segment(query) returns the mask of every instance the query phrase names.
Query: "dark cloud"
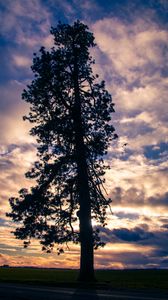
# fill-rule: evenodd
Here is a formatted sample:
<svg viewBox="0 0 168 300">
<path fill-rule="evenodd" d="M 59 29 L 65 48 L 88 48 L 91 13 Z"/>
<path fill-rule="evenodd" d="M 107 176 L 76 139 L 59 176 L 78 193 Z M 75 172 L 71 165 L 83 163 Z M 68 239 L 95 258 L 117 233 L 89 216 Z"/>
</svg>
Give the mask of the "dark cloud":
<svg viewBox="0 0 168 300">
<path fill-rule="evenodd" d="M 160 231 L 154 231 L 154 237 L 155 238 L 151 239 L 151 244 L 158 246 L 160 248 L 164 249 L 168 256 L 168 231 L 162 230 L 158 230 Z"/>
<path fill-rule="evenodd" d="M 112 230 L 105 228 L 99 228 L 100 230 L 102 239 L 104 242 L 114 244 L 114 243 L 119 244 L 123 243 L 137 245 L 137 249 L 134 251 L 130 250 L 127 254 L 127 250 L 123 252 L 123 249 L 119 247 L 119 251 L 114 253 L 112 250 L 108 257 L 102 257 L 102 261 L 104 258 L 104 264 L 108 265 L 112 260 L 119 263 L 123 263 L 126 267 L 130 268 L 143 267 L 149 268 L 156 267 L 167 267 L 168 247 L 168 231 L 162 230 L 158 231 L 154 231 L 150 230 L 146 224 L 140 224 L 142 225 L 132 228 L 134 229 L 122 228 L 116 228 Z M 142 247 L 140 253 L 138 250 L 138 246 Z M 147 247 L 152 250 L 146 251 Z M 144 246 L 144 252 L 142 251 Z"/>
<path fill-rule="evenodd" d="M 167 207 L 168 205 L 168 192 L 166 192 L 166 193 L 160 196 L 161 195 L 159 195 L 155 197 L 151 197 L 146 200 L 148 200 L 148 204 L 151 206 L 163 206 Z"/>
<path fill-rule="evenodd" d="M 20 249 L 24 247 L 18 247 L 15 245 L 13 246 L 8 244 L 2 243 L 0 243 L 0 250 L 1 252 L 5 250 L 6 249 L 10 250 L 8 251 L 12 250 L 10 251 L 14 250 L 17 251 L 22 250 Z"/>
<path fill-rule="evenodd" d="M 130 188 L 127 190 L 125 190 L 120 187 L 117 187 L 111 191 L 110 196 L 111 197 L 113 201 L 113 205 L 120 205 L 127 206 L 131 204 L 131 206 L 140 206 L 144 205 L 145 201 L 145 195 L 144 191 L 138 189 L 134 187 Z"/>
<path fill-rule="evenodd" d="M 6 151 L 5 151 L 2 153 L 0 155 L 2 157 L 7 155 L 14 151 L 17 147 L 18 148 L 19 147 L 15 144 L 10 144 L 9 146 L 8 144 Z"/>
<path fill-rule="evenodd" d="M 137 213 L 126 213 L 122 211 L 120 212 L 115 213 L 115 217 L 116 216 L 120 219 L 124 219 L 137 220 L 139 218 L 139 214 Z"/>
<path fill-rule="evenodd" d="M 122 127 L 121 129 L 123 134 L 126 135 L 129 131 L 129 138 L 132 139 L 137 137 L 137 133 L 138 135 L 142 135 L 154 132 L 154 128 L 145 122 L 143 121 L 139 121 L 137 122 L 131 123 L 133 122 L 124 123 L 124 127 L 122 123 L 119 127 L 120 130 L 120 126 Z M 118 130 L 118 127 L 117 128 Z"/>
<path fill-rule="evenodd" d="M 163 229 L 168 229 L 168 223 L 161 226 Z"/>
<path fill-rule="evenodd" d="M 127 24 L 130 22 L 134 22 L 136 18 L 153 19 L 160 23 L 165 25 L 165 22 L 167 22 L 167 15 L 168 11 L 167 2 L 165 1 L 157 0 L 159 1 L 153 0 L 138 0 L 134 1 L 126 0 L 107 0 L 104 2 L 103 0 L 99 0 L 96 2 L 98 6 L 99 4 L 100 9 L 99 14 L 94 14 L 93 17 L 96 18 L 104 17 L 107 15 L 113 16 L 118 18 L 122 20 L 123 22 Z M 83 15 L 84 13 L 85 12 L 83 8 Z"/>
<path fill-rule="evenodd" d="M 162 223 L 167 223 L 168 222 L 168 218 L 166 216 L 162 216 L 161 215 L 160 220 Z"/>
<path fill-rule="evenodd" d="M 103 253 L 102 256 L 100 255 L 97 256 L 95 252 L 95 256 L 97 260 L 98 260 L 101 266 L 104 266 L 108 268 L 114 267 L 115 269 L 115 265 L 120 264 L 124 267 L 122 268 L 141 268 L 149 265 L 150 261 L 150 257 L 142 252 L 138 251 L 129 250 L 129 251 L 125 249 L 125 251 L 121 250 L 121 248 L 119 248 L 118 252 L 114 252 L 112 251 Z"/>
<path fill-rule="evenodd" d="M 7 159 L 3 159 L 3 161 L 1 158 L 0 163 L 0 169 L 1 171 L 5 171 L 8 170 L 13 169 L 14 165 L 12 161 Z"/>
<path fill-rule="evenodd" d="M 149 238 L 153 237 L 153 233 L 144 231 L 143 229 L 139 227 L 136 227 L 132 230 L 125 228 L 121 228 L 112 230 L 112 234 L 114 234 L 119 240 L 129 242 L 138 242 L 145 239 L 149 239 Z"/>
<path fill-rule="evenodd" d="M 2 218 L 0 218 L 0 226 L 6 227 L 10 227 L 11 225 L 10 226 L 9 222 L 6 222 L 8 221 Z M 10 223 L 11 223 L 11 222 L 10 221 Z"/>
<path fill-rule="evenodd" d="M 136 242 L 140 243 L 145 240 L 148 240 L 154 237 L 154 235 L 152 232 L 148 231 L 148 227 L 145 223 L 145 225 L 141 225 L 141 227 L 136 227 L 132 229 L 124 228 L 116 228 L 111 230 L 107 228 L 101 228 L 99 227 L 101 233 L 100 234 L 103 241 L 108 243 L 109 242 L 116 242 L 114 243 L 121 242 L 125 242 L 136 243 Z"/>
<path fill-rule="evenodd" d="M 24 153 L 28 151 L 34 151 L 32 150 L 36 149 L 36 144 L 34 143 L 25 143 L 21 144 L 10 144 L 6 146 L 6 150 L 1 153 L 0 152 L 0 157 L 4 157 L 7 156 L 13 152 L 14 150 L 19 149 L 21 153 Z M 3 160 L 4 162 L 6 161 L 4 160 Z"/>
<path fill-rule="evenodd" d="M 157 257 L 161 258 L 162 257 L 166 257 L 168 254 L 168 245 L 167 242 L 164 248 L 163 245 L 157 245 L 156 243 L 157 248 L 156 246 L 156 249 L 153 250 L 151 254 L 152 257 Z"/>
<path fill-rule="evenodd" d="M 142 216 L 143 223 L 144 222 L 152 222 L 152 218 L 146 216 Z"/>
<path fill-rule="evenodd" d="M 168 231 L 162 230 L 158 231 L 154 230 L 154 231 L 150 230 L 147 224 L 139 224 L 141 225 L 135 227 L 131 229 L 125 228 L 115 228 L 111 230 L 108 228 L 99 228 L 100 230 L 103 241 L 111 243 L 111 242 L 116 243 L 120 242 L 136 243 L 140 245 L 148 246 L 152 246 L 156 248 L 152 254 L 157 256 L 162 253 L 162 256 L 168 253 Z"/>
<path fill-rule="evenodd" d="M 6 82 L 11 81 L 9 80 L 13 79 L 13 74 L 11 74 L 11 67 L 9 63 L 9 57 L 11 54 L 11 48 L 9 47 L 9 43 L 7 46 L 7 44 L 3 38 L 1 36 L 0 51 L 0 57 L 4 56 L 3 57 L 3 59 L 1 59 L 1 68 L 3 71 L 4 72 L 0 72 L 0 85 L 2 86 L 3 84 L 6 85 Z M 0 110 L 7 106 L 5 104 L 5 99 L 4 100 L 2 95 L 1 94 L 0 109 Z M 6 54 L 5 56 L 4 54 L 4 50 Z M 7 100 L 6 100 L 7 103 L 9 101 Z"/>
<path fill-rule="evenodd" d="M 161 264 L 165 264 L 167 267 L 168 263 L 168 258 L 161 260 Z"/>
<path fill-rule="evenodd" d="M 32 143 L 23 143 L 25 144 L 18 145 L 18 147 L 22 153 L 24 153 L 28 151 L 34 151 L 36 149 L 37 145 L 38 144 Z"/>
<path fill-rule="evenodd" d="M 145 205 L 145 206 L 154 207 L 167 207 L 168 205 L 168 192 L 165 193 L 161 195 L 159 194 L 155 196 L 149 197 L 146 196 L 144 191 L 138 189 L 133 187 L 128 189 L 129 190 L 125 190 L 120 187 L 117 187 L 110 192 L 110 197 L 111 197 L 113 201 L 113 205 L 129 206 L 131 205 L 131 207 L 141 207 Z"/>
<path fill-rule="evenodd" d="M 130 159 L 128 158 L 130 158 L 132 154 L 133 156 L 134 151 L 128 148 L 127 149 L 127 144 L 125 147 L 124 143 L 121 147 L 122 147 L 122 151 L 118 152 L 117 149 L 117 140 L 116 142 L 113 146 L 113 149 L 110 149 L 110 150 L 106 156 L 107 161 L 109 161 L 110 163 L 111 160 L 117 158 L 115 159 L 120 159 L 122 161 L 126 161 Z M 117 125 L 117 133 L 120 130 Z"/>
<path fill-rule="evenodd" d="M 112 199 L 114 205 L 115 204 L 120 204 L 122 202 L 123 190 L 121 187 L 116 187 L 110 194 L 110 198 Z"/>
</svg>

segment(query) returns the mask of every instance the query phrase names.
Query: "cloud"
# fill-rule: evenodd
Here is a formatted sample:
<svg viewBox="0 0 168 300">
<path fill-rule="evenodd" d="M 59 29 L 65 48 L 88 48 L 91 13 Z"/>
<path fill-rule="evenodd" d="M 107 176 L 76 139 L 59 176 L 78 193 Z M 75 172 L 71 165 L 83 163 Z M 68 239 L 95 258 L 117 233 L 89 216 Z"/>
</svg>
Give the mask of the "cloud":
<svg viewBox="0 0 168 300">
<path fill-rule="evenodd" d="M 14 64 L 18 67 L 30 67 L 31 63 L 32 65 L 32 60 L 27 57 L 16 55 L 14 55 L 13 58 Z"/>
<path fill-rule="evenodd" d="M 167 159 L 167 155 L 165 151 L 161 151 L 161 145 L 167 141 L 167 136 L 168 132 L 167 125 L 166 105 L 167 101 L 167 78 L 165 75 L 165 67 L 168 63 L 168 57 L 164 50 L 168 47 L 167 30 L 151 18 L 147 19 L 145 14 L 141 19 L 136 17 L 130 22 L 115 17 L 105 18 L 94 23 L 93 27 L 96 39 L 99 49 L 96 53 L 96 72 L 101 74 L 106 80 L 107 86 L 112 93 L 116 108 L 117 113 L 113 116 L 114 123 L 119 137 L 118 143 L 111 145 L 107 158 L 111 168 L 106 174 L 106 183 L 109 194 L 113 201 L 112 206 L 114 210 L 122 208 L 122 211 L 129 208 L 129 212 L 135 213 L 137 208 L 139 209 L 139 215 L 152 216 L 160 213 L 166 215 L 167 205 L 165 196 L 167 192 L 166 184 L 167 172 L 166 165 Z M 158 157 L 154 156 L 157 147 L 158 149 Z M 128 229 L 131 224 L 127 222 Z"/>
<path fill-rule="evenodd" d="M 33 163 L 36 159 L 36 148 L 35 144 L 28 143 L 26 144 L 18 144 L 17 147 L 6 147 L 6 149 L 0 157 L 0 167 L 1 171 L 0 176 L 0 200 L 2 217 L 4 218 L 6 212 L 10 211 L 8 199 L 13 196 L 16 196 L 18 191 L 22 187 L 26 187 L 28 188 L 34 184 L 32 181 L 26 180 L 24 174 L 29 170 Z"/>
<path fill-rule="evenodd" d="M 32 36 L 33 37 L 36 32 L 40 31 L 46 34 L 50 25 L 50 14 L 46 6 L 44 6 L 42 2 L 38 0 L 31 0 L 27 2 L 24 2 L 20 0 L 16 0 L 12 1 L 8 0 L 3 3 L 3 9 L 1 12 L 2 16 L 3 16 L 1 24 L 1 29 L 4 35 L 8 36 L 10 38 L 13 32 L 15 35 L 14 37 L 19 44 L 22 40 L 22 38 L 28 36 L 28 37 Z"/>
<path fill-rule="evenodd" d="M 30 186 L 30 183 L 27 182 L 25 183 L 24 173 L 28 170 L 32 163 L 35 159 L 36 155 L 36 143 L 34 138 L 29 135 L 30 126 L 27 122 L 23 122 L 22 116 L 27 113 L 28 109 L 28 105 L 21 100 L 21 95 L 22 91 L 25 86 L 26 81 L 21 82 L 16 80 L 12 80 L 3 85 L 0 86 L 1 101 L 0 102 L 0 134 L 1 138 L 0 147 L 0 195 L 1 211 L 4 217 L 5 213 L 9 210 L 8 198 L 15 195 L 22 185 Z"/>
<path fill-rule="evenodd" d="M 41 267 L 41 266 L 49 268 L 62 268 L 63 266 L 66 268 L 78 268 L 79 254 L 80 253 L 73 248 L 72 247 L 70 252 L 60 256 L 56 256 L 56 254 L 55 253 L 51 254 L 45 254 L 40 251 L 38 251 L 31 253 L 28 251 L 26 252 L 24 248 L 21 252 L 19 248 L 15 252 L 15 247 L 9 247 L 9 249 L 5 251 L 3 251 L 1 247 L 0 254 L 0 265 L 7 264 L 11 266 L 26 266 Z"/>
<path fill-rule="evenodd" d="M 3 149 L 3 147 L 1 147 L 0 152 L 0 156 L 5 156 L 13 151 L 17 148 L 17 145 L 16 144 L 13 144 L 9 145 L 9 146 L 7 150 Z"/>
<path fill-rule="evenodd" d="M 10 232 L 13 225 L 5 216 L 5 212 L 9 210 L 8 198 L 17 194 L 18 190 L 23 186 L 28 187 L 34 183 L 25 180 L 24 175 L 36 158 L 36 142 L 29 134 L 30 124 L 22 121 L 22 117 L 29 109 L 28 105 L 21 100 L 21 92 L 32 79 L 30 68 L 33 52 L 37 52 L 41 45 L 50 48 L 53 44 L 53 38 L 49 35 L 50 25 L 54 26 L 58 19 L 74 21 L 77 17 L 85 21 L 94 32 L 98 47 L 91 52 L 96 59 L 94 69 L 106 82 L 108 90 L 112 93 L 116 107 L 116 112 L 113 116 L 113 121 L 120 137 L 118 141 L 111 145 L 107 159 L 111 166 L 106 175 L 106 189 L 113 200 L 112 205 L 113 215 L 108 214 L 108 229 L 102 230 L 102 236 L 108 243 L 106 248 L 96 253 L 96 266 L 118 268 L 166 265 L 167 213 L 167 165 L 166 152 L 163 148 L 164 142 L 166 148 L 167 132 L 167 112 L 166 108 L 167 96 L 167 58 L 168 36 L 166 28 L 161 20 L 167 5 L 160 0 L 158 5 L 161 15 L 157 14 L 151 0 L 147 9 L 145 2 L 141 6 L 129 1 L 127 5 L 121 7 L 117 1 L 103 4 L 99 1 L 48 1 L 32 0 L 25 2 L 18 0 L 12 1 L 8 0 L 3 3 L 0 18 L 4 52 L 2 82 L 0 89 L 1 94 L 0 109 L 0 133 L 1 137 L 0 156 L 0 167 L 2 171 L 0 175 L 0 181 L 1 227 L 4 233 L 0 235 L 3 254 L 0 260 L 15 265 L 33 265 L 54 266 L 78 266 L 79 248 L 72 248 L 71 257 L 67 254 L 58 260 L 53 256 L 41 255 L 40 248 L 36 245 L 25 251 L 21 250 L 21 241 L 16 241 Z"/>
<path fill-rule="evenodd" d="M 8 159 L 4 159 L 0 161 L 0 167 L 1 171 L 10 170 L 14 167 L 14 164 L 10 161 Z"/>
<path fill-rule="evenodd" d="M 119 219 L 123 219 L 136 220 L 139 218 L 139 214 L 137 213 L 126 212 L 122 211 L 117 211 L 119 212 L 115 212 L 115 217 L 116 215 Z"/>
<path fill-rule="evenodd" d="M 101 239 L 107 243 L 106 250 L 100 250 L 98 255 L 99 259 L 99 266 L 101 262 L 110 267 L 113 261 L 117 264 L 121 264 L 123 267 L 132 268 L 138 268 L 159 267 L 166 267 L 167 256 L 168 250 L 168 244 L 167 240 L 168 234 L 167 228 L 162 229 L 156 226 L 152 231 L 146 224 L 138 224 L 140 225 L 135 227 L 129 228 L 123 227 L 110 229 L 108 228 L 101 228 Z M 155 222 L 158 222 L 157 218 Z M 151 221 L 149 224 L 151 227 Z"/>
<path fill-rule="evenodd" d="M 121 207 L 122 208 L 123 206 L 130 207 L 128 206 L 135 207 L 140 207 L 138 208 L 146 207 L 153 208 L 154 210 L 158 208 L 159 209 L 163 208 L 167 209 L 168 203 L 168 192 L 166 192 L 161 194 L 157 194 L 156 192 L 155 196 L 148 197 L 145 193 L 145 192 L 140 189 L 139 189 L 132 187 L 128 189 L 125 190 L 120 187 L 116 187 L 115 189 L 111 191 L 111 196 L 113 200 L 113 206 Z"/>
<path fill-rule="evenodd" d="M 9 222 L 6 222 L 8 221 L 2 218 L 0 218 L 0 226 L 5 227 L 9 227 L 9 225 L 10 227 Z"/>
<path fill-rule="evenodd" d="M 162 226 L 163 229 L 168 229 L 168 223 L 163 225 Z"/>
<path fill-rule="evenodd" d="M 147 240 L 153 238 L 154 234 L 153 233 L 148 231 L 148 227 L 147 225 L 143 226 L 141 224 L 141 227 L 138 226 L 131 229 L 120 227 L 122 228 L 116 228 L 109 230 L 111 229 L 105 228 L 100 228 L 101 236 L 103 241 L 110 243 L 108 242 L 118 243 L 122 242 L 137 243 L 137 242 L 140 243 L 145 240 Z"/>
<path fill-rule="evenodd" d="M 0 150 L 0 157 L 9 157 L 9 155 L 17 149 L 19 149 L 21 153 L 27 153 L 29 151 L 34 151 L 34 148 L 36 148 L 36 145 L 32 143 L 27 143 L 18 145 L 14 144 L 9 144 L 6 148 L 6 149 L 2 147 L 2 150 Z M 8 162 L 7 158 L 6 160 L 6 163 Z M 2 160 L 3 163 L 5 160 Z M 11 163 L 10 161 L 9 164 Z"/>
<path fill-rule="evenodd" d="M 164 29 L 159 28 L 158 24 L 153 22 L 142 19 L 136 19 L 134 23 L 126 24 L 120 20 L 116 18 L 103 18 L 105 19 L 96 22 L 93 27 L 95 33 L 96 41 L 102 52 L 105 53 L 110 60 L 114 71 L 121 74 L 126 78 L 128 83 L 133 81 L 138 78 L 139 71 L 143 72 L 147 77 L 150 68 L 150 64 L 155 65 L 157 68 L 164 67 L 165 61 L 165 55 L 166 55 L 164 51 L 167 44 L 167 40 L 168 34 Z M 144 82 L 144 78 L 141 78 L 143 84 Z"/>
<path fill-rule="evenodd" d="M 152 233 L 144 231 L 142 228 L 137 227 L 132 230 L 125 228 L 114 229 L 112 232 L 119 240 L 122 240 L 128 242 L 138 242 L 142 240 L 151 238 L 153 235 Z"/>
<path fill-rule="evenodd" d="M 2 4 L 2 9 L 0 12 L 0 21 L 2 41 L 4 47 L 1 56 L 3 56 L 3 60 L 4 73 L 5 77 L 12 79 L 14 78 L 20 81 L 25 80 L 25 77 L 32 78 L 32 73 L 30 73 L 30 66 L 32 62 L 33 53 L 38 51 L 41 46 L 44 46 L 50 49 L 53 45 L 53 39 L 50 34 L 50 29 L 52 22 L 52 18 L 48 8 L 43 1 L 37 0 L 31 0 L 27 2 L 24 2 L 20 0 L 16 0 L 12 1 L 8 0 Z M 3 78 L 0 80 L 4 81 Z"/>
<path fill-rule="evenodd" d="M 168 57 L 165 51 L 168 46 L 168 35 L 167 30 L 162 27 L 157 23 L 150 19 L 142 18 L 136 18 L 133 22 L 127 23 L 118 18 L 112 17 L 95 22 L 93 28 L 99 49 L 96 53 L 96 71 L 101 73 L 106 80 L 108 86 L 113 95 L 114 101 L 116 104 L 117 115 L 112 118 L 117 119 L 116 123 L 118 132 L 121 137 L 127 135 L 128 139 L 137 149 L 147 144 L 156 144 L 167 139 L 167 120 L 165 107 L 167 100 L 167 76 L 164 76 L 165 69 L 168 63 Z"/>
<path fill-rule="evenodd" d="M 148 199 L 148 203 L 152 206 L 162 206 L 167 207 L 168 205 L 168 192 L 164 193 L 166 194 L 155 196 L 157 197 L 151 197 Z"/>
<path fill-rule="evenodd" d="M 0 264 L 3 265 L 8 265 L 8 260 L 5 255 L 4 255 L 0 253 Z"/>
</svg>

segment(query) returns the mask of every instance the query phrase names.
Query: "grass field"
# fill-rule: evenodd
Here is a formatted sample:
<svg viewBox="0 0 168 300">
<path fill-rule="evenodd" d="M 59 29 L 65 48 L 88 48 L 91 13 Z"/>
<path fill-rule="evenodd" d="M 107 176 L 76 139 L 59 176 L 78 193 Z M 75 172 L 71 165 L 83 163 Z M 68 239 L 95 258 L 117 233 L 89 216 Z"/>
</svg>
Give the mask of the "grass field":
<svg viewBox="0 0 168 300">
<path fill-rule="evenodd" d="M 148 289 L 168 289 L 168 270 L 97 270 L 96 272 L 97 284 L 96 282 L 97 287 L 117 288 Z M 80 284 L 76 282 L 78 275 L 78 270 L 57 270 L 51 269 L 17 268 L 0 268 L 0 282 L 14 282 L 23 283 L 40 284 L 45 285 L 74 287 Z"/>
</svg>

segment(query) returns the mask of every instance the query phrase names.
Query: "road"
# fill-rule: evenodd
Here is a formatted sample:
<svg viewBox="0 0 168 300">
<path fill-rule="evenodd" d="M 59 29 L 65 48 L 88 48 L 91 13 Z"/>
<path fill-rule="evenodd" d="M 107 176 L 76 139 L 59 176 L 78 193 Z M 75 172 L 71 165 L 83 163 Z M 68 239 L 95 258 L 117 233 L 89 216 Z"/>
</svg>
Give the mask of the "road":
<svg viewBox="0 0 168 300">
<path fill-rule="evenodd" d="M 145 292 L 119 291 L 114 291 L 92 290 L 81 290 L 65 288 L 47 287 L 33 286 L 17 284 L 4 283 L 0 283 L 0 300 L 64 300 L 83 300 L 87 299 L 96 300 L 125 300 L 168 300 L 168 293 L 163 293 L 149 292 Z"/>
</svg>

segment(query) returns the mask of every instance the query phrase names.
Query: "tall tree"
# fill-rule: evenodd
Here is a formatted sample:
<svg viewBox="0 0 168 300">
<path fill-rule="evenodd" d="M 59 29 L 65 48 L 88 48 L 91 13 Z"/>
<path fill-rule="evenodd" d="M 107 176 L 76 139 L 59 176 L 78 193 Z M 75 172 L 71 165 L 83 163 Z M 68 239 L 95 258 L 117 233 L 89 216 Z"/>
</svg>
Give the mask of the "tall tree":
<svg viewBox="0 0 168 300">
<path fill-rule="evenodd" d="M 115 111 L 111 96 L 106 90 L 104 81 L 98 82 L 98 75 L 94 75 L 91 66 L 95 63 L 89 53 L 89 47 L 94 47 L 94 36 L 83 23 L 78 21 L 71 25 L 59 23 L 56 28 L 51 28 L 51 33 L 54 37 L 55 45 L 49 53 L 43 46 L 38 55 L 34 54 L 32 69 L 34 73 L 34 81 L 23 91 L 22 98 L 30 104 L 30 112 L 24 119 L 36 124 L 30 131 L 31 135 L 36 136 L 39 145 L 37 149 L 39 160 L 35 162 L 31 170 L 26 173 L 26 177 L 36 179 L 37 185 L 30 190 L 20 189 L 18 198 L 10 197 L 11 212 L 6 214 L 19 224 L 14 233 L 17 238 L 24 240 L 25 247 L 29 246 L 31 237 L 39 239 L 43 250 L 48 252 L 52 251 L 55 242 L 58 246 L 58 254 L 63 252 L 63 244 L 69 242 L 80 243 L 81 247 L 79 280 L 86 281 L 94 280 L 94 250 L 103 245 L 99 236 L 99 230 L 92 227 L 92 219 L 105 226 L 106 210 L 112 200 L 105 198 L 103 188 L 105 169 L 104 156 L 107 152 L 109 144 L 117 136 L 111 122 L 111 113 Z M 74 225 L 79 221 L 79 230 L 74 229 Z"/>
</svg>

